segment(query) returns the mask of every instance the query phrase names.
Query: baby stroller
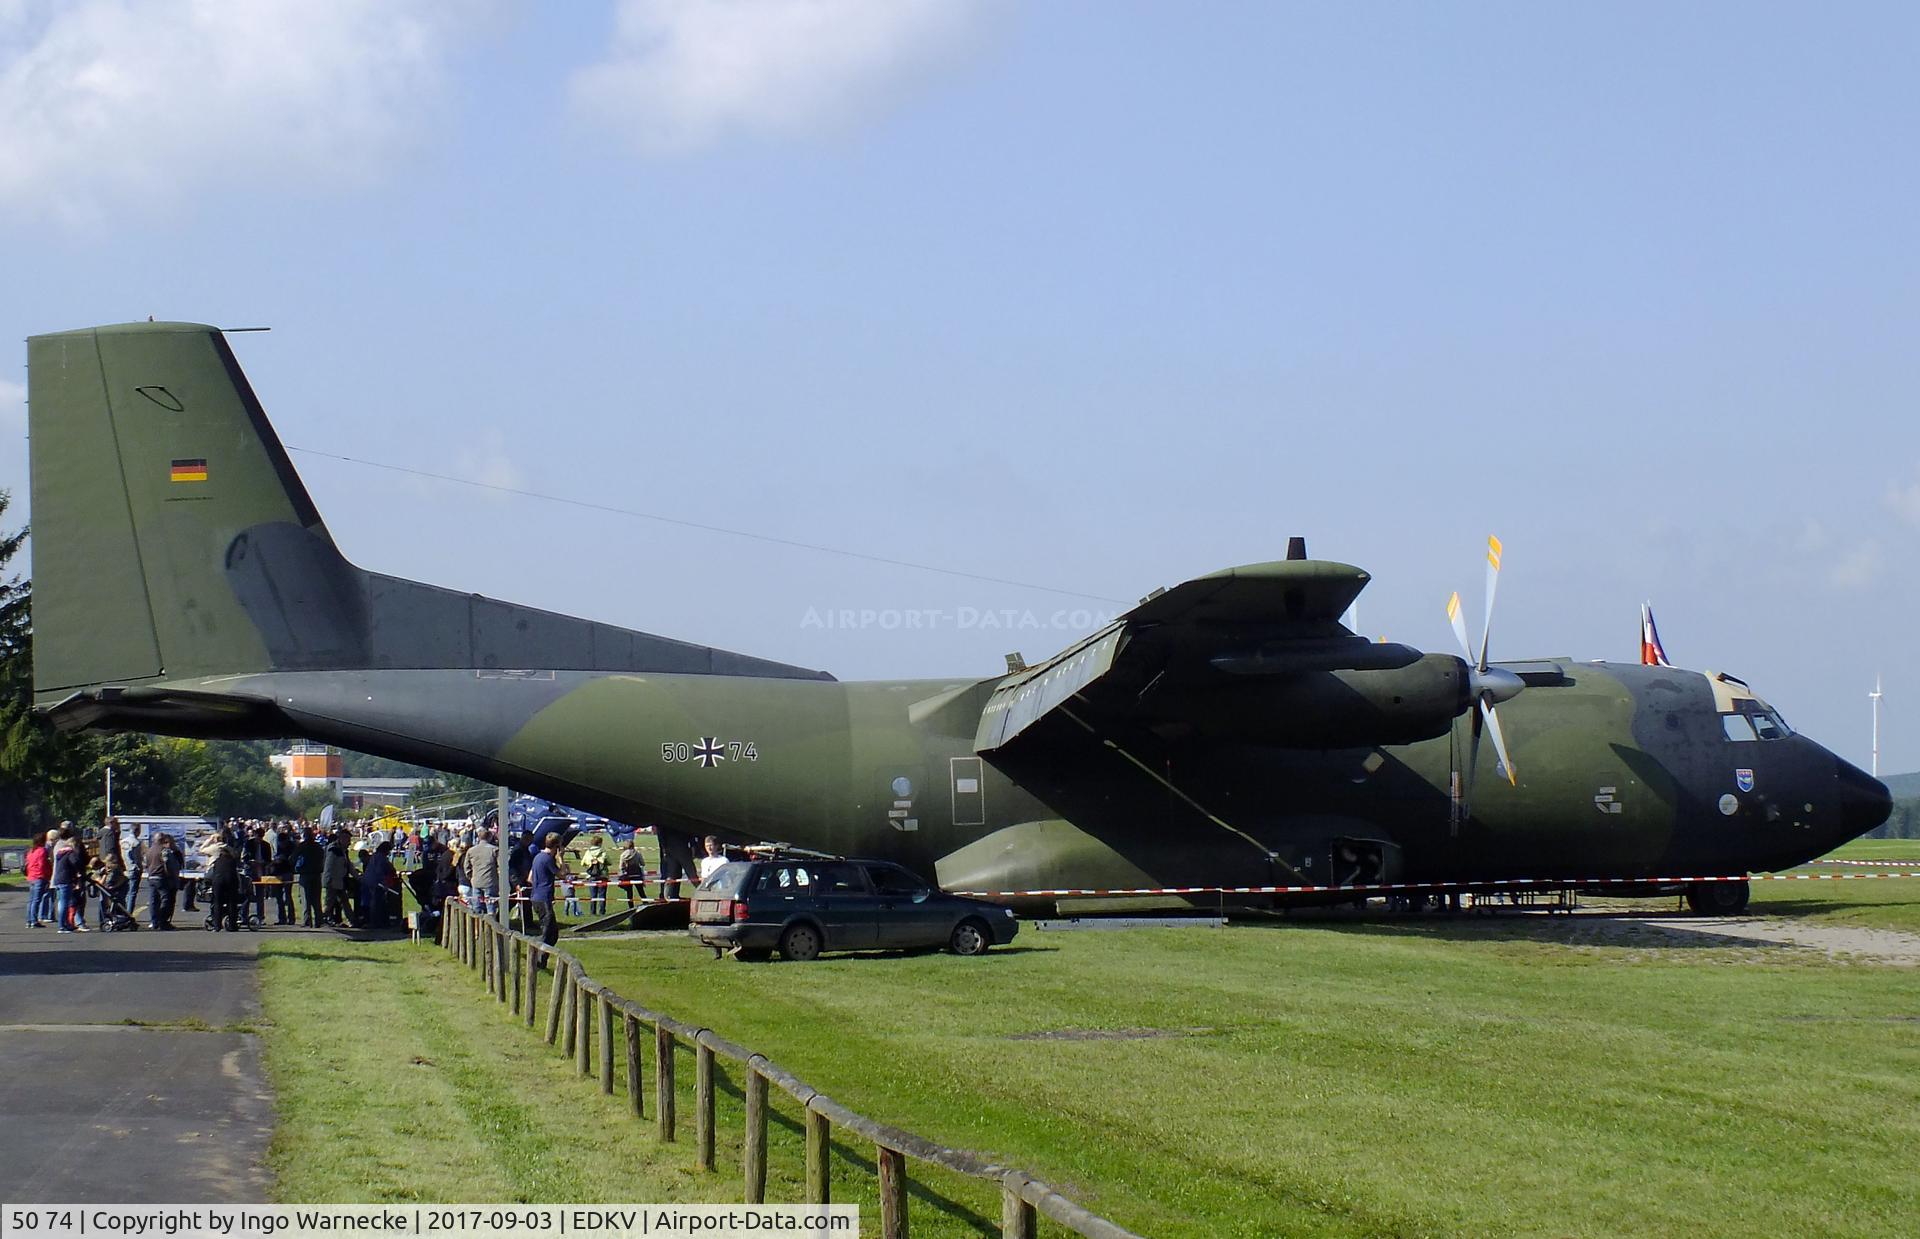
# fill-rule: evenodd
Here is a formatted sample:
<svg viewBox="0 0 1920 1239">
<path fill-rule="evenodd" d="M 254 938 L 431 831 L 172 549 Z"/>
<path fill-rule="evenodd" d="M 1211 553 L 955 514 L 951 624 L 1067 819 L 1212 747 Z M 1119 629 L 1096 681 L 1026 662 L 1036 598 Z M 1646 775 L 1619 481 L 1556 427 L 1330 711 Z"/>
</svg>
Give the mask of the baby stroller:
<svg viewBox="0 0 1920 1239">
<path fill-rule="evenodd" d="M 235 883 L 236 899 L 236 928 L 243 927 L 251 931 L 257 931 L 261 924 L 261 919 L 253 903 L 253 881 L 243 868 L 236 873 Z M 207 914 L 203 923 L 206 930 L 215 930 L 218 911 L 211 881 L 203 877 L 200 883 L 202 901 L 207 909 Z"/>
<path fill-rule="evenodd" d="M 116 899 L 106 886 L 90 876 L 87 880 L 87 886 L 97 902 L 99 929 L 104 932 L 116 932 L 136 930 L 140 927 L 136 919 L 128 913 L 121 899 Z"/>
</svg>

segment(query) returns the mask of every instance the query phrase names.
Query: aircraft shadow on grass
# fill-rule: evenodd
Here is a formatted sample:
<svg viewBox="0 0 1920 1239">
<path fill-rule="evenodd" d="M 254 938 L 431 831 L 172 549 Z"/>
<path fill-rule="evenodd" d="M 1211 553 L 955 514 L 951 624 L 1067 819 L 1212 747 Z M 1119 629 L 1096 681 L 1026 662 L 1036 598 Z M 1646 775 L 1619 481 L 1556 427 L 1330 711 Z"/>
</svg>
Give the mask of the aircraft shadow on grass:
<svg viewBox="0 0 1920 1239">
<path fill-rule="evenodd" d="M 1898 901 L 1889 900 L 1885 903 L 1864 903 L 1829 901 L 1809 899 L 1800 900 L 1771 901 L 1761 905 L 1756 905 L 1756 910 L 1764 915 L 1786 918 L 1844 912 L 1851 909 L 1882 907 Z"/>
<path fill-rule="evenodd" d="M 1472 943 L 1533 942 L 1549 945 L 1584 946 L 1612 946 L 1641 949 L 1699 949 L 1788 950 L 1789 945 L 1713 932 L 1711 918 L 1702 918 L 1698 927 L 1676 925 L 1672 918 L 1661 916 L 1661 926 L 1643 926 L 1644 917 L 1597 914 L 1555 915 L 1528 913 L 1487 916 L 1432 916 L 1399 920 L 1294 919 L 1257 923 L 1264 928 L 1287 930 L 1313 929 L 1355 936 L 1387 936 Z"/>
</svg>

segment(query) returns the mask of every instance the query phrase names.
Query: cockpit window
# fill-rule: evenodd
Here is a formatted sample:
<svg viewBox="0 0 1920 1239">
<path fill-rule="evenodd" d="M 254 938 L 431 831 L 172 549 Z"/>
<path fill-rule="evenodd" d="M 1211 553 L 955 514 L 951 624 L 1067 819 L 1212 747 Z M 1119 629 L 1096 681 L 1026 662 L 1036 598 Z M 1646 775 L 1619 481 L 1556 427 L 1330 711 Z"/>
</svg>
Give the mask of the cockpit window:
<svg viewBox="0 0 1920 1239">
<path fill-rule="evenodd" d="M 1734 712 L 1722 716 L 1723 726 L 1727 738 L 1734 741 L 1773 740 L 1784 738 L 1793 734 L 1792 730 L 1775 710 L 1755 698 L 1743 698 L 1734 702 Z"/>
<path fill-rule="evenodd" d="M 1758 699 L 1747 699 L 1738 703 L 1739 712 L 1749 717 L 1760 740 L 1778 739 L 1793 735 L 1792 730 L 1776 710 Z"/>
</svg>

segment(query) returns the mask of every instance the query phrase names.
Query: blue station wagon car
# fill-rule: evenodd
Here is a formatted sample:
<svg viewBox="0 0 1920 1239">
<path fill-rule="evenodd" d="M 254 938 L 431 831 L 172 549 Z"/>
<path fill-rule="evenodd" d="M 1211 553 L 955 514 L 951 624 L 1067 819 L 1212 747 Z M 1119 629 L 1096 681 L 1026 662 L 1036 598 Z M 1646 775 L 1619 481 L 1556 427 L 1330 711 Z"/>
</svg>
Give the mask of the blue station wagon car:
<svg viewBox="0 0 1920 1239">
<path fill-rule="evenodd" d="M 743 960 L 763 960 L 777 950 L 787 960 L 811 960 L 826 951 L 944 948 L 958 955 L 978 955 L 1012 941 L 1018 926 L 1012 911 L 983 901 L 945 894 L 899 865 L 883 861 L 787 857 L 731 862 L 715 870 L 693 893 L 689 931 L 696 940 L 718 952 L 733 951 Z"/>
</svg>

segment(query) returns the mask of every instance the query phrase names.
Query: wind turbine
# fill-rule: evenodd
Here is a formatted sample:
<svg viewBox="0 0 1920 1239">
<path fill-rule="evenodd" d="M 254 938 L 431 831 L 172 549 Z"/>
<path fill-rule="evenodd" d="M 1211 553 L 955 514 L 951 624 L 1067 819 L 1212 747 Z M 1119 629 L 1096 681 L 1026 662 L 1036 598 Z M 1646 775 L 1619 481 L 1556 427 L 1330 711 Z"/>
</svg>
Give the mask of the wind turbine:
<svg viewBox="0 0 1920 1239">
<path fill-rule="evenodd" d="M 1875 687 L 1869 694 L 1872 712 L 1872 743 L 1870 773 L 1877 778 L 1878 774 L 1878 722 L 1880 703 L 1882 696 L 1880 676 L 1877 672 Z"/>
</svg>

